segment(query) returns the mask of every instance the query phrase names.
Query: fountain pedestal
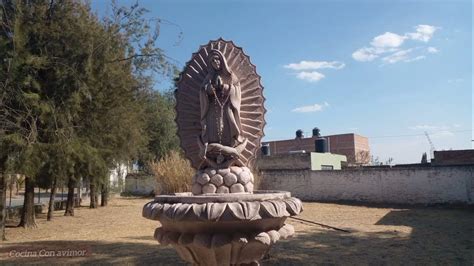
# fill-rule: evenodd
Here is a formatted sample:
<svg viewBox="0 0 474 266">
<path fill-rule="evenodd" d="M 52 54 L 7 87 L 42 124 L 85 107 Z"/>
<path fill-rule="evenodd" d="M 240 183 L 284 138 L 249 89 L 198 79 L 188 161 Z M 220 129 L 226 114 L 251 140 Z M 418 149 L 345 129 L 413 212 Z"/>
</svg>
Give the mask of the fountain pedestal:
<svg viewBox="0 0 474 266">
<path fill-rule="evenodd" d="M 258 261 L 264 257 L 274 243 L 281 239 L 286 239 L 294 234 L 293 226 L 284 223 L 288 217 L 299 214 L 302 210 L 302 205 L 299 199 L 291 197 L 289 192 L 271 191 L 257 191 L 252 194 L 248 193 L 193 195 L 189 193 L 180 193 L 176 195 L 167 195 L 159 196 L 144 206 L 143 215 L 146 219 L 159 220 L 162 226 L 156 229 L 154 237 L 163 245 L 171 245 L 175 248 L 182 259 L 195 265 L 236 265 L 251 264 L 258 265 Z"/>
<path fill-rule="evenodd" d="M 155 230 L 155 237 L 162 245 L 172 245 L 184 260 L 195 265 L 232 265 L 257 264 L 265 255 L 273 244 L 294 234 L 293 226 L 284 223 L 287 218 L 299 214 L 302 210 L 301 200 L 291 197 L 290 192 L 272 191 L 254 191 L 254 176 L 252 172 L 264 132 L 265 116 L 263 89 L 255 67 L 243 50 L 232 42 L 218 39 L 200 47 L 192 56 L 181 73 L 175 90 L 178 133 L 182 150 L 196 172 L 192 179 L 192 192 L 172 195 L 160 195 L 144 206 L 143 217 L 158 221 L 163 225 Z"/>
</svg>

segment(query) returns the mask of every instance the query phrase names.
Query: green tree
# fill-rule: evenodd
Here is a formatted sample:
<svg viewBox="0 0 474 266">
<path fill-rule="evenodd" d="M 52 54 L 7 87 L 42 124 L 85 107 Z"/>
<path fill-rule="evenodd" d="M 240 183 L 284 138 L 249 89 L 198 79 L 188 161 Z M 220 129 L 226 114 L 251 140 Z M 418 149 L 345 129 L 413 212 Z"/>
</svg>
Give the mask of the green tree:
<svg viewBox="0 0 474 266">
<path fill-rule="evenodd" d="M 427 154 L 425 151 L 422 155 L 421 162 L 423 164 L 427 164 L 428 163 Z"/>
<path fill-rule="evenodd" d="M 26 227 L 36 227 L 34 217 L 34 178 L 42 163 L 42 146 L 39 140 L 39 131 L 49 107 L 47 103 L 41 100 L 40 85 L 37 79 L 37 75 L 46 66 L 46 58 L 40 54 L 33 51 L 38 48 L 35 38 L 31 36 L 34 31 L 34 20 L 30 20 L 34 15 L 32 10 L 24 10 L 24 6 L 21 2 L 3 1 L 1 8 L 2 30 L 0 34 L 0 52 L 6 63 L 1 69 L 2 81 L 5 95 L 3 99 L 0 117 L 0 124 L 3 133 L 0 140 L 4 149 L 6 159 L 2 168 L 7 172 L 20 172 L 25 174 L 25 200 L 20 225 Z"/>
<path fill-rule="evenodd" d="M 156 162 L 165 156 L 172 150 L 179 150 L 179 141 L 177 135 L 177 127 L 175 121 L 175 102 L 173 92 L 170 91 L 163 93 L 156 91 L 152 91 L 143 97 L 143 105 L 145 108 L 144 118 L 146 123 L 146 135 L 148 138 L 148 144 L 141 151 L 139 158 L 139 163 L 142 169 L 149 170 L 148 163 L 151 162 Z"/>
<path fill-rule="evenodd" d="M 150 24 L 150 20 L 145 18 L 146 10 L 135 4 L 129 8 L 119 7 L 114 4 L 112 6 L 113 15 L 104 19 L 104 32 L 100 32 L 96 39 L 97 43 L 94 47 L 95 52 L 92 57 L 93 67 L 92 75 L 93 79 L 93 88 L 101 88 L 91 92 L 92 101 L 82 108 L 88 115 L 87 125 L 80 127 L 86 130 L 83 136 L 94 136 L 89 142 L 103 160 L 96 160 L 97 174 L 89 177 L 92 193 L 100 187 L 102 198 L 101 206 L 107 205 L 108 192 L 109 188 L 108 170 L 116 165 L 139 157 L 140 151 L 144 150 L 151 138 L 148 133 L 148 111 L 145 103 L 149 102 L 148 98 L 152 96 L 153 74 L 170 77 L 174 74 L 176 69 L 169 61 L 164 52 L 155 45 L 158 35 L 157 27 Z M 93 199 L 91 206 L 97 203 Z"/>
<path fill-rule="evenodd" d="M 173 126 L 168 124 L 173 114 L 165 96 L 152 92 L 153 75 L 171 76 L 176 70 L 161 49 L 156 46 L 158 36 L 157 25 L 152 25 L 151 20 L 145 18 L 145 10 L 136 4 L 128 8 L 112 5 L 112 15 L 101 20 L 92 13 L 88 4 L 80 0 L 50 1 L 28 1 L 2 0 L 0 14 L 1 27 L 0 38 L 0 56 L 4 59 L 0 69 L 0 108 L 0 172 L 25 174 L 25 201 L 20 226 L 34 227 L 34 186 L 50 187 L 52 191 L 48 217 L 51 218 L 55 188 L 59 183 L 68 184 L 68 201 L 65 215 L 74 215 L 74 185 L 81 180 L 89 181 L 91 191 L 91 207 L 97 206 L 97 194 L 99 187 L 102 194 L 102 205 L 107 205 L 109 169 L 118 163 L 138 158 L 148 148 L 153 149 L 154 157 L 162 156 L 166 150 L 174 145 L 172 138 L 163 130 L 149 122 L 155 118 L 148 115 L 143 99 L 150 96 L 151 107 L 168 129 Z"/>
</svg>

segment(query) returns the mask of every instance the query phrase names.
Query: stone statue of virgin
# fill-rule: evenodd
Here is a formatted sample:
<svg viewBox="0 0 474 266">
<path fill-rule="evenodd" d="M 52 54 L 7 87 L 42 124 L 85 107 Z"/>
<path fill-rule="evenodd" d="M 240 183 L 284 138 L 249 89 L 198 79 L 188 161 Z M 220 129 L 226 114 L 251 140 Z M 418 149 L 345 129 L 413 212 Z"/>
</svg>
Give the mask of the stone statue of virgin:
<svg viewBox="0 0 474 266">
<path fill-rule="evenodd" d="M 208 58 L 208 73 L 204 80 L 199 93 L 200 102 L 201 136 L 200 135 L 201 147 L 200 156 L 212 166 L 218 166 L 222 164 L 230 164 L 236 160 L 245 146 L 246 140 L 242 135 L 242 130 L 240 113 L 241 99 L 241 90 L 239 81 L 232 71 L 229 67 L 225 58 L 219 50 L 214 49 L 210 51 Z"/>
<path fill-rule="evenodd" d="M 218 39 L 200 47 L 182 71 L 176 84 L 177 88 L 175 92 L 176 102 L 176 120 L 180 145 L 193 168 L 199 171 L 210 168 L 218 170 L 233 167 L 253 167 L 264 134 L 265 116 L 263 89 L 260 76 L 256 73 L 256 68 L 242 49 L 230 41 Z"/>
</svg>

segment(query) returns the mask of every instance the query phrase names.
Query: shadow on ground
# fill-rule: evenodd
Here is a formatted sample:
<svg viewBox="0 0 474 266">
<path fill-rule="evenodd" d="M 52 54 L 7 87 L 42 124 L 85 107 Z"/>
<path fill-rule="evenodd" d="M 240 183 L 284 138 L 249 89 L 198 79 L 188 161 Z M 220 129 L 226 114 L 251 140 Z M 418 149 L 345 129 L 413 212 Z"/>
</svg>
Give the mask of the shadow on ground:
<svg viewBox="0 0 474 266">
<path fill-rule="evenodd" d="M 384 265 L 420 264 L 425 265 L 472 265 L 473 243 L 473 231 L 474 211 L 467 209 L 447 209 L 426 208 L 422 209 L 395 209 L 389 212 L 366 231 L 359 231 L 352 229 L 350 233 L 329 230 L 316 226 L 305 226 L 306 230 L 297 232 L 297 236 L 291 239 L 279 242 L 272 248 L 269 258 L 262 261 L 262 265 L 317 265 L 321 264 Z M 0 248 L 0 264 L 8 263 L 23 264 L 57 264 L 76 263 L 92 265 L 103 264 L 176 265 L 185 265 L 171 247 L 162 247 L 154 243 L 143 243 L 139 242 L 152 240 L 152 236 L 134 236 L 123 238 L 122 242 L 90 241 L 40 241 L 21 243 L 8 243 Z M 8 257 L 10 251 L 15 250 L 19 251 L 27 249 L 31 250 L 80 249 L 89 249 L 91 253 L 88 257 L 54 258 L 14 258 Z"/>
<path fill-rule="evenodd" d="M 421 264 L 426 265 L 472 265 L 473 259 L 473 230 L 474 212 L 467 209 L 463 210 L 429 209 L 414 209 L 392 210 L 375 224 L 382 226 L 378 232 L 357 232 L 347 233 L 315 227 L 300 233 L 292 239 L 280 242 L 271 250 L 269 258 L 263 261 L 263 265 L 312 265 L 316 264 L 387 265 Z M 383 228 L 383 226 L 392 226 L 389 228 L 396 228 L 396 226 L 407 226 L 411 228 L 411 233 L 403 233 L 393 229 L 389 230 Z"/>
</svg>

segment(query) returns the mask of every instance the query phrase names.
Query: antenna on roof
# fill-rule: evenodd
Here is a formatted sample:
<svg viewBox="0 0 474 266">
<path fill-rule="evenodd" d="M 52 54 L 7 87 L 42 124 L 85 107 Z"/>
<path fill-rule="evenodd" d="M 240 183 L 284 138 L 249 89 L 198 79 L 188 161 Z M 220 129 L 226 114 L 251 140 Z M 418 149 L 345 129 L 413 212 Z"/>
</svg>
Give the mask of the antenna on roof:
<svg viewBox="0 0 474 266">
<path fill-rule="evenodd" d="M 434 154 L 435 148 L 433 143 L 427 131 L 424 132 L 424 133 L 427 138 L 428 141 L 430 145 L 430 153 L 431 159 L 434 159 Z"/>
</svg>

